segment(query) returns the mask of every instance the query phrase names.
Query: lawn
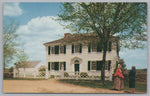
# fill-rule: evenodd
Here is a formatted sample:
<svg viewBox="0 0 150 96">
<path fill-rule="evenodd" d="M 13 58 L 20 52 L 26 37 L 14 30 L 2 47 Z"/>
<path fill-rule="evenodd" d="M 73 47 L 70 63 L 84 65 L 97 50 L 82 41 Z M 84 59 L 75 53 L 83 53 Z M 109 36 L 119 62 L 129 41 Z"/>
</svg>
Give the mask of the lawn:
<svg viewBox="0 0 150 96">
<path fill-rule="evenodd" d="M 105 84 L 103 85 L 100 80 L 68 80 L 64 79 L 66 80 L 62 79 L 64 80 L 58 80 L 65 83 L 69 83 L 77 85 L 89 87 L 96 88 L 101 88 L 108 89 L 112 90 L 113 88 L 113 81 L 105 81 Z M 147 91 L 147 82 L 136 82 L 136 84 L 135 88 L 136 86 L 135 91 L 138 92 L 142 92 L 146 93 Z M 128 83 L 129 82 L 124 82 L 124 89 L 121 90 L 129 92 L 130 90 Z"/>
</svg>

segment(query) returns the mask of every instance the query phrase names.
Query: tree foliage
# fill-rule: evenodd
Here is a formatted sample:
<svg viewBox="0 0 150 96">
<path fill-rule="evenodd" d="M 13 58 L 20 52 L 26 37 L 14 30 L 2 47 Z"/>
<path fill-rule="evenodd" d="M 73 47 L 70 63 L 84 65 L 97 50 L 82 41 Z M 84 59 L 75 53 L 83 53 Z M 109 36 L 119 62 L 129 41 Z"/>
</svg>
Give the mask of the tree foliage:
<svg viewBox="0 0 150 96">
<path fill-rule="evenodd" d="M 144 43 L 142 42 L 147 40 L 147 4 L 145 3 L 124 3 L 126 2 L 118 3 L 107 3 L 93 2 L 89 2 L 85 3 L 84 2 L 80 3 L 64 3 L 62 4 L 61 13 L 57 15 L 60 17 L 56 20 L 60 20 L 60 24 L 64 24 L 65 28 L 69 28 L 72 32 L 79 33 L 96 33 L 100 39 L 102 43 L 103 53 L 103 63 L 101 77 L 104 84 L 105 76 L 105 68 L 106 54 L 107 44 L 110 39 L 110 37 L 115 36 L 119 37 L 120 38 L 120 42 L 124 47 L 131 48 L 144 48 Z"/>
<path fill-rule="evenodd" d="M 7 65 L 13 60 L 15 56 L 14 56 L 17 52 L 16 46 L 17 47 L 19 45 L 16 40 L 16 39 L 18 35 L 16 33 L 17 27 L 18 29 L 18 24 L 17 23 L 12 21 L 10 24 L 8 24 L 4 23 L 4 27 L 3 31 L 4 29 L 3 38 L 3 52 L 4 64 L 4 68 L 9 66 Z"/>
</svg>

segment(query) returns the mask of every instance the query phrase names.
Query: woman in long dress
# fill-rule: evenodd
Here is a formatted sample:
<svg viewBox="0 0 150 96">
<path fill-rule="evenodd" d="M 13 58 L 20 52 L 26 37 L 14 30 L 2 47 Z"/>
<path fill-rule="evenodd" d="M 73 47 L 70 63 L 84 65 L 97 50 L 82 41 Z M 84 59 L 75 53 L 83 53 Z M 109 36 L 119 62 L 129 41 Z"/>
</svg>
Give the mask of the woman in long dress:
<svg viewBox="0 0 150 96">
<path fill-rule="evenodd" d="M 129 73 L 129 88 L 131 88 L 131 93 L 134 93 L 135 89 L 135 77 L 136 73 L 135 66 L 132 66 L 132 69 Z"/>
<path fill-rule="evenodd" d="M 124 85 L 124 80 L 123 82 L 124 77 L 122 73 L 121 68 L 122 66 L 120 64 L 116 71 L 114 75 L 114 83 L 113 88 L 117 90 L 119 90 L 123 89 Z"/>
</svg>

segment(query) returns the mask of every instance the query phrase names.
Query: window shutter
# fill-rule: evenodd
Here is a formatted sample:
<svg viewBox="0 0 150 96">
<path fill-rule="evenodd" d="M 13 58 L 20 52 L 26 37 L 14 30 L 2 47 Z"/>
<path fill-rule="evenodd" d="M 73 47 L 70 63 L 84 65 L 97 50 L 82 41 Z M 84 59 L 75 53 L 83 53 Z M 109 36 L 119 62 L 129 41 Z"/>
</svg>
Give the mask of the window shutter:
<svg viewBox="0 0 150 96">
<path fill-rule="evenodd" d="M 48 46 L 48 55 L 50 55 L 50 52 L 51 48 L 52 47 Z"/>
<path fill-rule="evenodd" d="M 66 45 L 64 45 L 64 54 L 66 54 Z"/>
<path fill-rule="evenodd" d="M 64 70 L 66 70 L 66 62 L 64 62 Z"/>
<path fill-rule="evenodd" d="M 59 54 L 59 46 L 55 46 L 55 54 Z"/>
<path fill-rule="evenodd" d="M 72 44 L 72 53 L 74 53 L 74 44 Z"/>
<path fill-rule="evenodd" d="M 101 52 L 102 50 L 102 44 L 103 43 L 99 42 L 97 44 L 97 52 Z"/>
<path fill-rule="evenodd" d="M 50 62 L 48 62 L 48 69 L 50 72 Z"/>
<path fill-rule="evenodd" d="M 102 70 L 102 61 L 97 61 L 97 70 Z"/>
<path fill-rule="evenodd" d="M 109 42 L 109 51 L 111 51 L 112 43 L 113 42 Z"/>
<path fill-rule="evenodd" d="M 108 66 L 108 70 L 110 70 L 111 62 L 109 59 Z"/>
<path fill-rule="evenodd" d="M 80 53 L 82 53 L 82 44 L 80 44 Z"/>
<path fill-rule="evenodd" d="M 54 68 L 55 70 L 59 70 L 59 62 L 55 62 L 54 65 L 55 63 Z"/>
<path fill-rule="evenodd" d="M 91 52 L 91 43 L 89 43 L 88 46 L 88 52 Z"/>
<path fill-rule="evenodd" d="M 88 71 L 90 71 L 90 61 L 88 61 Z"/>
</svg>

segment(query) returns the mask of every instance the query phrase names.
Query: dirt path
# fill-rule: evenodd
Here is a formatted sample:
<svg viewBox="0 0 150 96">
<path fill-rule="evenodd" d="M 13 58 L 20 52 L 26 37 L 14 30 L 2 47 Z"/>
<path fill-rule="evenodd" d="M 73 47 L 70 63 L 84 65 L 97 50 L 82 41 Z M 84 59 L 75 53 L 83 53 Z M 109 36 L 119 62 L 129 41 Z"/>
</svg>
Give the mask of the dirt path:
<svg viewBox="0 0 150 96">
<path fill-rule="evenodd" d="M 6 93 L 125 93 L 122 91 L 117 91 L 105 89 L 99 88 L 91 88 L 87 87 L 79 86 L 76 85 L 63 83 L 55 80 L 3 80 L 3 92 Z"/>
</svg>

